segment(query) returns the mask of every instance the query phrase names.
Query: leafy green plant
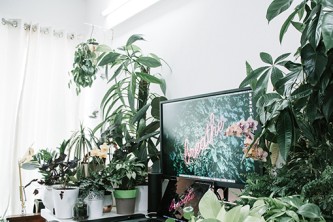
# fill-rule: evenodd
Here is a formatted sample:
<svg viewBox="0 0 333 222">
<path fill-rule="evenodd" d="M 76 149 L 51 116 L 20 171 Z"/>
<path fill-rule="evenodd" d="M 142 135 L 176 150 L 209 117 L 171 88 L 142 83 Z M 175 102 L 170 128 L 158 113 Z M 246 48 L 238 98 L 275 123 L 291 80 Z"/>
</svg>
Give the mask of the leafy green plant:
<svg viewBox="0 0 333 222">
<path fill-rule="evenodd" d="M 122 190 L 130 190 L 136 188 L 134 187 L 141 184 L 145 181 L 147 174 L 146 166 L 132 153 L 130 153 L 123 159 L 113 160 L 106 166 L 105 171 L 108 176 L 107 179 L 110 183 L 110 186 L 106 189 L 114 189 L 114 188 Z"/>
<path fill-rule="evenodd" d="M 77 45 L 76 50 L 74 54 L 74 59 L 73 68 L 70 73 L 72 78 L 69 83 L 68 86 L 70 87 L 73 81 L 75 84 L 76 88 L 76 92 L 78 95 L 81 91 L 81 88 L 90 87 L 96 78 L 97 67 L 96 64 L 96 56 L 95 49 L 98 44 L 95 39 L 88 39 L 87 42 L 79 43 L 81 44 Z"/>
<path fill-rule="evenodd" d="M 126 154 L 132 152 L 142 161 L 146 161 L 150 159 L 154 161 L 158 159 L 158 151 L 156 147 L 159 142 L 158 138 L 159 134 L 159 101 L 167 99 L 155 93 L 150 92 L 150 85 L 155 84 L 159 85 L 164 95 L 166 90 L 166 85 L 164 80 L 159 73 L 153 73 L 152 69 L 162 67 L 161 59 L 154 54 L 144 55 L 142 51 L 135 43 L 145 39 L 140 35 L 133 35 L 127 40 L 127 44 L 115 50 L 101 44 L 96 50 L 102 53 L 98 59 L 98 66 L 105 67 L 108 72 L 112 71 L 112 76 L 107 78 L 109 83 L 112 83 L 102 100 L 101 104 L 101 108 L 103 116 L 103 121 L 100 125 L 96 127 L 96 130 L 102 127 L 102 137 L 110 139 L 117 144 Z M 150 115 L 147 113 L 150 109 Z"/>
<path fill-rule="evenodd" d="M 87 163 L 88 159 L 89 153 L 93 148 L 97 146 L 98 142 L 98 139 L 94 136 L 92 131 L 90 129 L 86 128 L 81 124 L 79 130 L 74 132 L 69 139 L 70 141 L 68 145 L 68 152 L 69 154 L 73 153 L 74 157 L 75 157 L 83 162 L 81 163 Z"/>
<path fill-rule="evenodd" d="M 118 151 L 118 157 L 123 157 L 132 152 L 141 160 L 147 163 L 150 158 L 153 162 L 159 159 L 158 151 L 156 147 L 159 142 L 159 101 L 167 99 L 166 98 L 150 91 L 150 84 L 158 84 L 164 95 L 166 90 L 166 85 L 164 80 L 158 72 L 152 72 L 156 68 L 160 68 L 163 60 L 154 54 L 144 55 L 142 51 L 138 46 L 134 44 L 145 39 L 140 35 L 133 35 L 127 40 L 127 44 L 117 49 L 112 49 L 106 45 L 98 45 L 93 52 L 89 48 L 87 43 L 83 43 L 78 46 L 74 64 L 76 68 L 71 72 L 74 76 L 74 80 L 77 85 L 77 92 L 80 92 L 81 87 L 91 86 L 95 77 L 96 70 L 100 67 L 106 72 L 103 76 L 110 86 L 101 101 L 102 121 L 94 130 L 94 133 L 101 129 L 102 139 L 102 143 L 106 142 L 116 144 L 120 148 Z M 88 59 L 81 54 L 88 55 Z"/>
<path fill-rule="evenodd" d="M 278 170 L 277 175 L 271 177 L 271 182 L 267 182 L 267 187 L 272 185 L 276 195 L 290 195 L 304 191 L 307 186 L 311 187 L 311 180 L 315 180 L 324 187 L 325 182 L 322 176 L 325 169 L 333 165 L 333 158 L 331 154 L 333 150 L 333 67 L 333 40 L 332 36 L 333 4 L 328 0 L 317 1 L 313 0 L 305 0 L 298 3 L 281 27 L 279 38 L 281 42 L 285 34 L 291 25 L 301 32 L 300 45 L 295 54 L 295 58 L 289 60 L 290 53 L 283 54 L 275 59 L 268 53 L 264 52 L 260 53 L 260 57 L 265 66 L 254 69 L 246 62 L 247 76 L 239 86 L 243 87 L 250 85 L 254 92 L 254 98 L 257 109 L 258 119 L 262 126 L 257 136 L 260 142 L 260 146 L 269 151 L 270 143 L 277 143 L 281 155 L 285 161 L 284 169 Z M 277 16 L 289 8 L 294 0 L 273 0 L 268 8 L 266 17 L 269 22 Z M 333 213 L 332 200 L 320 200 L 314 196 L 324 195 L 323 189 L 317 192 L 305 192 L 305 197 L 320 206 L 326 217 Z M 273 91 L 268 91 L 270 83 L 273 87 Z"/>
<path fill-rule="evenodd" d="M 254 221 L 258 222 L 289 221 L 295 221 L 299 222 L 314 221 L 326 221 L 321 215 L 320 209 L 317 205 L 304 201 L 298 196 L 291 196 L 280 198 L 264 197 L 260 198 L 256 198 L 249 196 L 242 196 L 242 198 L 252 200 L 253 204 L 249 205 L 242 205 L 228 206 L 217 199 L 216 195 L 210 190 L 208 190 L 199 202 L 199 209 L 200 215 L 197 217 L 192 217 L 192 222 L 214 222 L 212 221 L 221 222 L 227 222 L 231 221 L 233 222 Z"/>
<path fill-rule="evenodd" d="M 109 181 L 110 180 L 107 180 L 108 175 L 104 169 L 101 169 L 103 170 L 93 172 L 87 177 L 84 178 L 79 181 L 80 191 L 80 197 L 84 198 L 87 197 L 90 192 L 95 192 L 95 193 L 103 191 L 105 191 L 107 186 L 109 189 L 111 185 Z"/>
<path fill-rule="evenodd" d="M 247 67 L 248 75 L 241 84 L 241 87 L 249 85 L 253 88 L 255 102 L 257 106 L 258 117 L 263 127 L 260 136 L 261 144 L 265 147 L 265 141 L 278 142 L 282 156 L 286 160 L 289 152 L 295 145 L 301 141 L 306 141 L 306 148 L 322 147 L 326 149 L 332 146 L 333 141 L 330 136 L 333 131 L 332 125 L 333 101 L 332 93 L 333 89 L 332 75 L 333 45 L 332 31 L 333 5 L 330 1 L 326 0 L 320 1 L 307 0 L 301 2 L 295 9 L 282 26 L 280 33 L 280 41 L 291 24 L 302 33 L 301 40 L 301 44 L 296 53 L 297 58 L 301 61 L 291 61 L 286 59 L 289 55 L 289 53 L 281 55 L 275 60 L 267 53 L 260 53 L 261 60 L 268 65 L 253 70 L 247 62 Z M 266 15 L 268 22 L 290 7 L 292 0 L 274 0 L 269 7 Z M 268 92 L 269 81 L 274 86 L 274 92 Z M 295 22 L 294 17 L 298 14 L 300 22 Z"/>
<path fill-rule="evenodd" d="M 42 184 L 49 185 L 60 184 L 64 187 L 75 184 L 76 180 L 75 176 L 77 167 L 78 159 L 74 158 L 73 160 L 70 160 L 65 153 L 65 151 L 69 143 L 69 140 L 64 140 L 58 149 L 58 152 L 52 151 L 52 152 L 44 148 L 34 155 L 33 160 L 37 161 L 40 165 L 38 168 L 43 177 Z"/>
</svg>

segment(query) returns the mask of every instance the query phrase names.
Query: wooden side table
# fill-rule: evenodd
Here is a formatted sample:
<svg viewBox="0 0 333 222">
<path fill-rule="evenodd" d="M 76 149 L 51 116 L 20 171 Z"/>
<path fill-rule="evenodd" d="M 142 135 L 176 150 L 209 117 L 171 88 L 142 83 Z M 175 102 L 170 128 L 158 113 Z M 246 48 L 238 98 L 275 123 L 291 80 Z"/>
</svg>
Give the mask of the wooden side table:
<svg viewBox="0 0 333 222">
<path fill-rule="evenodd" d="M 11 215 L 7 216 L 7 220 L 10 222 L 46 222 L 46 220 L 38 213 L 34 214 L 30 214 L 20 215 Z"/>
</svg>

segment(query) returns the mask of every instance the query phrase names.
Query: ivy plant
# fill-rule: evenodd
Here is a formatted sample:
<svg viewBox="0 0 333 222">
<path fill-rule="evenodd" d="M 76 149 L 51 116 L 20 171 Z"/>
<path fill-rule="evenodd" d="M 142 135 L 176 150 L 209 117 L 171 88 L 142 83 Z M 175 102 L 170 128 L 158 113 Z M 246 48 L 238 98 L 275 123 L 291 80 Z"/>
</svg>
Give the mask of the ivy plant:
<svg viewBox="0 0 333 222">
<path fill-rule="evenodd" d="M 71 75 L 71 79 L 68 83 L 69 88 L 74 81 L 76 88 L 76 92 L 78 95 L 81 91 L 81 88 L 90 87 L 96 78 L 97 67 L 96 62 L 96 55 L 95 51 L 96 47 L 98 44 L 95 39 L 91 38 L 93 39 L 89 39 L 85 42 L 81 43 L 77 45 L 76 50 L 74 54 L 74 57 L 73 68 L 70 73 Z"/>
</svg>

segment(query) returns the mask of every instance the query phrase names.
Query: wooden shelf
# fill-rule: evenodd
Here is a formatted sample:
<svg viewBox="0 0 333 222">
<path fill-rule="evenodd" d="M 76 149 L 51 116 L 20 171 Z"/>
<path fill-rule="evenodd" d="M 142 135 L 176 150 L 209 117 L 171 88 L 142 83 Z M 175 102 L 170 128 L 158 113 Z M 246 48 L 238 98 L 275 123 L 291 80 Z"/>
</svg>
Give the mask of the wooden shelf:
<svg viewBox="0 0 333 222">
<path fill-rule="evenodd" d="M 11 215 L 7 216 L 7 220 L 10 222 L 44 222 L 46 221 L 39 213 L 37 214 L 29 214 L 21 215 L 23 214 L 17 215 Z"/>
</svg>

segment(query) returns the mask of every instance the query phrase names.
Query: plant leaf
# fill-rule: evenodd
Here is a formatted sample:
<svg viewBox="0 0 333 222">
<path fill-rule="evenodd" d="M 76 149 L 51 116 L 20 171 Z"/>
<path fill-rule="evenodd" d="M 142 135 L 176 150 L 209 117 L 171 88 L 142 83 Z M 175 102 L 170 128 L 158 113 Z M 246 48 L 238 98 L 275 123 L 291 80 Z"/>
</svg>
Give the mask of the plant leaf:
<svg viewBox="0 0 333 222">
<path fill-rule="evenodd" d="M 136 72 L 136 75 L 140 78 L 146 81 L 151 83 L 162 84 L 162 83 L 161 79 L 158 78 L 154 76 L 147 73 L 141 72 Z"/>
<path fill-rule="evenodd" d="M 167 100 L 167 98 L 162 96 L 160 97 L 156 97 L 152 100 L 151 105 L 151 114 L 154 118 L 159 120 L 160 118 L 160 102 L 163 101 Z"/>
<path fill-rule="evenodd" d="M 316 84 L 319 80 L 326 67 L 327 61 L 328 60 L 324 52 L 320 50 L 316 50 L 309 44 L 308 44 L 303 47 L 301 51 L 301 55 L 304 66 L 304 70 L 311 84 Z"/>
<path fill-rule="evenodd" d="M 328 123 L 330 121 L 333 111 L 333 93 L 332 86 L 331 88 L 327 90 L 327 93 L 324 100 L 323 108 L 322 108 L 324 116 Z"/>
<path fill-rule="evenodd" d="M 272 65 L 273 64 L 273 60 L 271 55 L 267 53 L 263 52 L 261 52 L 260 55 L 261 60 L 264 62 Z"/>
<path fill-rule="evenodd" d="M 141 64 L 148 67 L 153 68 L 154 68 L 158 67 L 162 65 L 160 61 L 155 58 L 151 57 L 147 57 L 141 56 L 143 57 L 139 57 L 136 61 Z"/>
<path fill-rule="evenodd" d="M 306 203 L 308 204 L 303 205 L 298 209 L 297 213 L 303 216 L 303 217 L 310 218 L 319 218 L 321 217 L 321 213 L 320 209 L 317 205 L 310 203 Z"/>
<path fill-rule="evenodd" d="M 113 64 L 120 55 L 119 53 L 113 52 L 108 52 L 98 63 L 97 65 L 99 66 L 103 66 L 107 64 Z"/>
<path fill-rule="evenodd" d="M 216 196 L 209 188 L 208 191 L 204 194 L 199 203 L 199 210 L 201 214 L 204 218 L 216 218 L 221 208 L 221 205 Z"/>
<path fill-rule="evenodd" d="M 131 121 L 131 124 L 133 124 L 141 119 L 146 113 L 150 105 L 151 104 L 147 104 L 144 106 L 139 110 L 138 111 L 134 116 Z"/>
<path fill-rule="evenodd" d="M 275 59 L 274 64 L 276 64 L 282 61 L 290 55 L 290 53 L 286 53 L 281 55 Z"/>
<path fill-rule="evenodd" d="M 252 83 L 250 82 L 256 81 L 259 76 L 265 71 L 267 71 L 268 68 L 269 70 L 269 66 L 264 66 L 266 67 L 261 67 L 254 70 L 246 76 L 246 77 L 241 83 L 239 87 L 242 88 L 250 84 Z"/>
<path fill-rule="evenodd" d="M 298 11 L 296 10 L 291 14 L 289 16 L 283 24 L 280 30 L 279 39 L 280 43 L 282 43 L 283 37 L 286 32 L 288 29 L 291 23 L 291 22 L 294 18 Z"/>
<path fill-rule="evenodd" d="M 293 130 L 293 125 L 292 120 L 288 111 L 286 110 L 285 110 L 280 113 L 280 115 L 276 124 L 277 136 L 277 141 L 279 145 L 280 151 L 281 154 L 284 160 L 287 160 L 288 155 L 292 144 Z"/>
<path fill-rule="evenodd" d="M 142 37 L 143 36 L 139 34 L 135 34 L 131 36 L 130 37 L 127 41 L 126 46 L 132 45 L 133 43 L 139 40 L 146 40 Z"/>
<path fill-rule="evenodd" d="M 294 27 L 294 28 L 300 32 L 303 32 L 304 28 L 304 24 L 303 23 L 291 21 L 291 23 Z"/>
<path fill-rule="evenodd" d="M 266 17 L 266 18 L 268 21 L 269 22 L 274 18 L 289 8 L 293 1 L 294 0 L 274 0 L 269 6 L 267 10 Z"/>
<path fill-rule="evenodd" d="M 322 22 L 322 33 L 323 39 L 326 49 L 326 51 L 331 50 L 329 49 L 333 48 L 333 12 L 328 12 L 324 14 Z"/>
</svg>

